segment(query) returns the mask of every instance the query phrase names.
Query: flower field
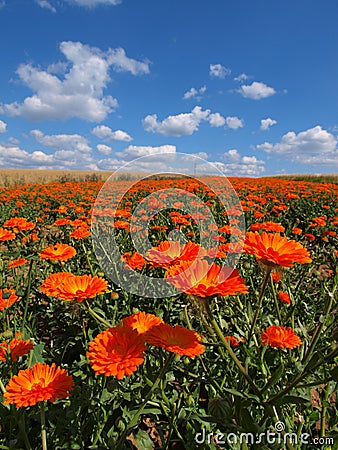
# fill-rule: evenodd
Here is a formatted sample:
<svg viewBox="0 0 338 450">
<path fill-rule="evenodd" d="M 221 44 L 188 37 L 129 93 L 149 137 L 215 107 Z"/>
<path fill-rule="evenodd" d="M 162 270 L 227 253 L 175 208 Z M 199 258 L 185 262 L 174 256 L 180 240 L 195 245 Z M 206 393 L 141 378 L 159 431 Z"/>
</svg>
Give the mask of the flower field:
<svg viewBox="0 0 338 450">
<path fill-rule="evenodd" d="M 272 178 L 257 179 L 235 178 L 229 180 L 237 195 L 230 195 L 222 178 L 205 178 L 205 183 L 190 177 L 158 177 L 147 177 L 137 182 L 114 180 L 107 191 L 102 181 L 32 183 L 0 188 L 1 209 L 0 228 L 0 387 L 3 398 L 0 407 L 0 449 L 189 449 L 269 449 L 338 448 L 338 417 L 337 386 L 338 382 L 337 229 L 338 223 L 337 184 Z"/>
</svg>

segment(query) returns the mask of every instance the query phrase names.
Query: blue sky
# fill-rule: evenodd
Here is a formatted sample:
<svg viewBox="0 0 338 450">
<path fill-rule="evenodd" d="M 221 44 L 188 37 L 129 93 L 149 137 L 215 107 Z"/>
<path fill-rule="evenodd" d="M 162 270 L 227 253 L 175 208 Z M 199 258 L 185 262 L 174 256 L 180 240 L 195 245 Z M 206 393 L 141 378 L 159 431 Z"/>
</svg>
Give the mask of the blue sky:
<svg viewBox="0 0 338 450">
<path fill-rule="evenodd" d="M 0 167 L 28 168 L 115 170 L 136 157 L 166 152 L 196 154 L 214 164 L 228 176 L 263 176 L 281 173 L 336 173 L 338 168 L 338 52 L 338 34 L 337 29 L 338 3 L 334 0 L 287 0 L 280 2 L 261 0 L 145 0 L 0 0 L 1 37 L 0 42 Z M 171 161 L 162 156 L 153 168 L 163 170 Z"/>
</svg>

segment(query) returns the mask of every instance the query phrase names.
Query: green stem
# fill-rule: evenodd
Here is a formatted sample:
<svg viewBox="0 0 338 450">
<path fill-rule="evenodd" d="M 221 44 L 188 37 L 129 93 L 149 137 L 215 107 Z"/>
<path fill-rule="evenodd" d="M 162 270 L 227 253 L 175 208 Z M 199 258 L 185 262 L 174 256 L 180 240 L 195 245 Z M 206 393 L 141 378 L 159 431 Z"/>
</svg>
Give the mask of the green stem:
<svg viewBox="0 0 338 450">
<path fill-rule="evenodd" d="M 275 306 L 278 318 L 279 325 L 282 325 L 282 321 L 281 314 L 279 306 L 279 304 L 276 292 L 274 283 L 271 277 L 270 282 L 270 284 L 273 295 Z"/>
<path fill-rule="evenodd" d="M 40 409 L 41 427 L 41 432 L 42 446 L 42 450 L 47 450 L 47 443 L 46 426 L 44 401 L 43 400 L 40 404 Z"/>
<path fill-rule="evenodd" d="M 314 370 L 322 364 L 337 356 L 338 352 L 338 346 L 336 346 L 336 348 L 323 358 L 320 358 L 318 362 L 314 365 L 313 365 L 309 371 L 304 371 L 292 380 L 289 385 L 284 388 L 284 389 L 274 396 L 267 401 L 269 403 L 275 403 L 275 401 L 281 398 L 307 376 L 312 373 L 314 373 Z"/>
<path fill-rule="evenodd" d="M 254 393 L 258 396 L 261 401 L 263 401 L 263 397 L 260 391 L 253 381 L 250 376 L 241 363 L 232 349 L 229 341 L 225 339 L 225 338 L 215 319 L 212 314 L 210 307 L 209 302 L 205 302 L 205 306 L 206 312 L 209 318 L 213 328 L 215 331 L 221 342 L 236 365 L 241 373 L 242 373 L 251 387 Z"/>
<path fill-rule="evenodd" d="M 167 358 L 162 368 L 152 386 L 148 392 L 143 402 L 123 432 L 118 441 L 115 448 L 120 449 L 126 438 L 128 433 L 137 423 L 139 418 L 148 402 L 152 397 L 154 392 L 165 375 L 168 368 L 173 360 L 175 355 L 174 353 L 170 353 Z"/>
<path fill-rule="evenodd" d="M 111 324 L 93 310 L 85 300 L 83 303 L 83 304 L 89 313 L 99 322 L 100 322 L 109 328 L 111 328 L 114 326 Z"/>
<path fill-rule="evenodd" d="M 317 327 L 313 335 L 308 349 L 304 357 L 303 363 L 304 365 L 308 362 L 311 357 L 313 352 L 320 337 L 321 332 L 324 326 L 329 314 L 333 304 L 334 298 L 334 294 L 336 289 L 336 285 L 331 293 L 329 293 L 329 301 L 326 306 L 326 308 L 324 314 L 324 319 Z"/>
<path fill-rule="evenodd" d="M 270 277 L 270 274 L 272 269 L 267 267 L 265 275 L 257 303 L 257 305 L 252 324 L 250 330 L 247 342 L 248 347 L 250 342 L 252 336 L 254 332 L 254 330 L 258 317 L 261 308 L 263 296 Z"/>
<path fill-rule="evenodd" d="M 21 330 L 23 334 L 24 333 L 25 325 L 27 317 L 29 301 L 29 298 L 31 289 L 31 285 L 32 271 L 34 263 L 34 260 L 31 260 L 27 276 L 28 280 L 25 296 L 25 304 L 23 318 Z"/>
</svg>

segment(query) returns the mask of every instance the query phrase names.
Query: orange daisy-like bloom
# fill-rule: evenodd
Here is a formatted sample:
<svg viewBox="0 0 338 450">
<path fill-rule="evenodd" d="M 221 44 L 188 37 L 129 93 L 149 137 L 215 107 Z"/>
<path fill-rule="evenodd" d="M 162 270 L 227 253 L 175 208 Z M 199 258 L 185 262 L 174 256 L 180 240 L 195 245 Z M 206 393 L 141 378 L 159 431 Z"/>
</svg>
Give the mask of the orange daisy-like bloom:
<svg viewBox="0 0 338 450">
<path fill-rule="evenodd" d="M 35 228 L 35 224 L 34 223 L 29 221 L 25 218 L 18 217 L 14 217 L 14 218 L 9 219 L 4 223 L 4 227 L 16 229 L 22 231 L 26 231 Z"/>
<path fill-rule="evenodd" d="M 16 295 L 15 290 L 11 289 L 6 289 L 0 290 L 0 311 L 6 309 L 12 305 L 17 301 L 19 297 Z"/>
<path fill-rule="evenodd" d="M 25 264 L 28 261 L 24 258 L 18 258 L 14 260 L 10 262 L 9 261 L 8 267 L 9 269 L 14 268 L 16 268 Z"/>
<path fill-rule="evenodd" d="M 182 261 L 179 265 L 175 265 L 169 268 L 166 273 L 166 279 L 179 290 L 200 298 L 211 297 L 219 295 L 224 296 L 234 295 L 240 293 L 248 293 L 248 288 L 244 283 L 244 279 L 240 277 L 237 269 L 232 269 L 228 267 L 222 267 L 214 263 L 210 265 L 206 260 L 197 260 L 190 267 L 190 262 Z"/>
<path fill-rule="evenodd" d="M 70 233 L 70 237 L 74 239 L 79 239 L 77 240 L 84 239 L 85 237 L 89 237 L 91 234 L 90 230 L 86 227 L 82 226 L 77 228 L 73 231 Z"/>
<path fill-rule="evenodd" d="M 250 228 L 251 231 L 257 231 L 261 230 L 273 232 L 282 232 L 282 234 L 285 230 L 285 227 L 277 223 L 273 222 L 265 222 L 261 223 L 256 223 L 251 225 Z"/>
<path fill-rule="evenodd" d="M 13 232 L 9 230 L 3 229 L 5 228 L 0 228 L 0 241 L 5 242 L 3 241 L 12 240 L 16 238 L 16 234 Z"/>
<path fill-rule="evenodd" d="M 173 326 L 163 323 L 162 323 L 145 332 L 144 338 L 147 343 L 154 346 L 158 346 L 168 351 L 193 358 L 202 354 L 205 350 L 205 346 L 200 343 L 201 337 L 195 332 L 180 326 Z"/>
<path fill-rule="evenodd" d="M 47 247 L 43 250 L 40 253 L 40 259 L 44 260 L 61 261 L 65 261 L 71 258 L 76 255 L 76 251 L 73 247 L 66 244 L 61 243 L 57 243 L 57 244 Z"/>
<path fill-rule="evenodd" d="M 143 334 L 155 326 L 156 326 L 163 322 L 163 320 L 155 315 L 143 312 L 139 312 L 127 317 L 122 320 L 122 325 L 132 327 L 130 328 L 137 330 L 138 334 Z"/>
<path fill-rule="evenodd" d="M 7 341 L 0 343 L 0 360 L 5 362 L 8 351 L 10 355 L 13 362 L 16 362 L 19 357 L 24 355 L 34 348 L 33 343 L 29 340 L 24 340 L 15 338 L 10 341 L 9 346 Z"/>
<path fill-rule="evenodd" d="M 267 330 L 262 330 L 261 339 L 263 345 L 268 345 L 274 348 L 279 348 L 283 349 L 285 348 L 292 349 L 300 345 L 301 345 L 302 341 L 292 328 L 288 328 L 283 326 L 277 326 L 273 325 L 266 329 Z"/>
<path fill-rule="evenodd" d="M 134 270 L 135 269 L 142 270 L 146 262 L 143 256 L 137 252 L 134 252 L 132 255 L 131 252 L 125 252 L 127 253 L 123 254 L 121 258 L 123 262 L 126 262 L 126 268 Z"/>
<path fill-rule="evenodd" d="M 33 366 L 25 370 L 20 370 L 18 374 L 12 377 L 6 387 L 6 392 L 3 394 L 6 400 L 4 404 L 15 404 L 17 408 L 22 407 L 32 406 L 39 402 L 47 400 L 53 402 L 57 399 L 63 399 L 68 397 L 74 386 L 73 378 L 68 374 L 67 370 L 57 367 L 54 363 L 50 366 L 46 364 L 38 363 Z"/>
<path fill-rule="evenodd" d="M 278 233 L 269 233 L 263 232 L 260 234 L 257 232 L 247 232 L 244 247 L 244 252 L 255 255 L 258 261 L 270 268 L 275 268 L 279 266 L 292 267 L 294 263 L 309 263 L 313 260 L 310 257 L 309 252 L 299 243 L 282 236 Z"/>
<path fill-rule="evenodd" d="M 68 301 L 75 300 L 81 302 L 89 298 L 92 298 L 108 290 L 108 285 L 107 281 L 99 277 L 89 275 L 77 276 L 70 273 L 58 273 L 52 275 L 44 281 L 41 287 L 41 291 L 46 294 L 52 296 Z M 61 284 L 56 284 L 60 280 Z"/>
<path fill-rule="evenodd" d="M 282 291 L 279 291 L 278 293 L 278 297 L 283 303 L 290 304 L 291 300 L 289 296 L 286 292 Z"/>
<path fill-rule="evenodd" d="M 49 296 L 54 297 L 58 297 L 58 296 L 60 292 L 60 288 L 68 277 L 72 277 L 73 275 L 72 273 L 68 272 L 59 272 L 57 273 L 52 274 L 46 279 L 45 279 L 40 288 L 41 292 Z"/>
<path fill-rule="evenodd" d="M 100 333 L 93 341 L 89 343 L 89 350 L 86 355 L 92 367 L 96 374 L 103 374 L 106 376 L 116 376 L 120 381 L 125 375 L 129 376 L 138 369 L 136 367 L 143 363 L 144 359 L 144 353 L 146 349 L 143 337 L 135 330 L 128 326 L 118 326 L 107 329 Z"/>
<path fill-rule="evenodd" d="M 173 264 L 178 263 L 183 260 L 188 261 L 195 260 L 197 256 L 202 257 L 206 256 L 207 252 L 201 246 L 190 241 L 183 246 L 179 241 L 163 241 L 160 245 L 149 250 L 146 254 L 147 259 L 149 259 L 154 266 L 162 266 L 167 267 Z"/>
</svg>

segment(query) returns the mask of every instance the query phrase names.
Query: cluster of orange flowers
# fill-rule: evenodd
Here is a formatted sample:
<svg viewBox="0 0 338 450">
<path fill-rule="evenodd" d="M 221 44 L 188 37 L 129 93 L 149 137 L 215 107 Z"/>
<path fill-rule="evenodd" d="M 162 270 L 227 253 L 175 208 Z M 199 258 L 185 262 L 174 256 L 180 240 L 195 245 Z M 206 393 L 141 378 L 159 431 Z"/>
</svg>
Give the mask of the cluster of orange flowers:
<svg viewBox="0 0 338 450">
<path fill-rule="evenodd" d="M 143 312 L 138 312 L 124 319 L 121 324 L 103 331 L 89 344 L 89 349 L 87 356 L 92 367 L 97 374 L 103 374 L 106 376 L 115 376 L 119 379 L 131 375 L 144 360 L 146 344 L 160 347 L 166 350 L 180 355 L 184 355 L 192 358 L 200 355 L 205 351 L 205 347 L 201 342 L 201 337 L 195 332 L 180 326 L 173 326 L 164 323 L 162 319 L 154 315 Z"/>
</svg>

